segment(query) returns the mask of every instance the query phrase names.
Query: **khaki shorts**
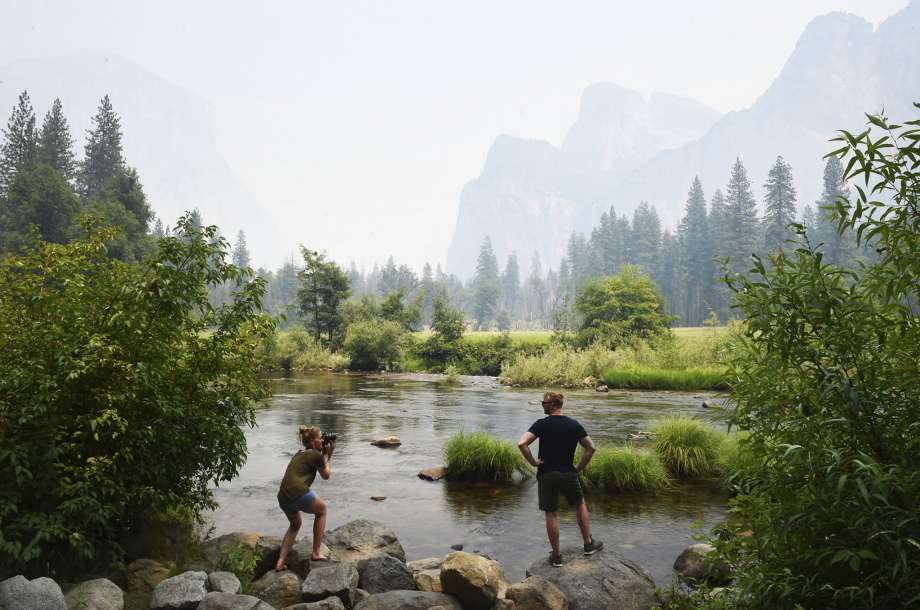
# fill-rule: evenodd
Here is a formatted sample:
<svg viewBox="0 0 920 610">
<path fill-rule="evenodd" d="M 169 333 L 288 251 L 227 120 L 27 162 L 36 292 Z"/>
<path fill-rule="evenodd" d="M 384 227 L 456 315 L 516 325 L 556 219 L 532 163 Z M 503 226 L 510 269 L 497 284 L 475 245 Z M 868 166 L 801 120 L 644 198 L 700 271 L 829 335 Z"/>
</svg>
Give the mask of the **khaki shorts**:
<svg viewBox="0 0 920 610">
<path fill-rule="evenodd" d="M 565 496 L 570 506 L 577 507 L 583 502 L 583 495 L 577 472 L 564 472 L 552 471 L 537 475 L 539 507 L 541 511 L 554 512 L 558 510 L 560 493 Z"/>
</svg>

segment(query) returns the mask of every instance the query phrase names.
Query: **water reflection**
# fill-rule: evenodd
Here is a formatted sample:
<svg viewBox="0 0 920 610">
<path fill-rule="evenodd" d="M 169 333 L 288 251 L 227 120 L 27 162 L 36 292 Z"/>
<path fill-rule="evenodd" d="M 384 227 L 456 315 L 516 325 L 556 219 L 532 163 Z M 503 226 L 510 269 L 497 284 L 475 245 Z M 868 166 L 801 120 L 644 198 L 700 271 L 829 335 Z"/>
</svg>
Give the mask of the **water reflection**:
<svg viewBox="0 0 920 610">
<path fill-rule="evenodd" d="M 393 526 L 410 559 L 444 554 L 456 543 L 499 559 L 512 579 L 522 578 L 527 565 L 547 552 L 542 513 L 538 511 L 535 479 L 499 486 L 453 482 L 426 483 L 415 476 L 421 469 L 442 465 L 442 450 L 449 437 L 458 431 L 485 430 L 513 442 L 543 413 L 539 406 L 527 404 L 541 392 L 504 387 L 479 379 L 452 387 L 421 377 L 321 374 L 271 380 L 275 394 L 257 414 L 257 428 L 245 431 L 250 455 L 238 478 L 214 491 L 221 508 L 210 515 L 216 534 L 245 529 L 281 536 L 287 524 L 274 499 L 288 458 L 299 448 L 296 429 L 299 424 L 316 425 L 340 435 L 329 482 L 318 480 L 315 489 L 328 503 L 330 529 L 358 517 L 378 520 Z M 672 560 L 691 540 L 691 526 L 698 521 L 708 526 L 725 516 L 725 499 L 711 484 L 679 485 L 672 490 L 651 495 L 588 496 L 594 534 L 647 568 L 661 585 L 669 579 Z M 702 396 L 681 392 L 566 392 L 566 413 L 580 420 L 595 441 L 621 443 L 662 415 L 684 412 L 717 421 L 717 413 L 701 408 Z M 563 543 L 578 543 L 579 537 L 573 512 L 565 506 L 560 512 Z M 374 438 L 394 434 L 404 442 L 396 449 L 380 449 L 369 444 Z M 383 503 L 369 500 L 374 494 L 388 497 Z"/>
</svg>

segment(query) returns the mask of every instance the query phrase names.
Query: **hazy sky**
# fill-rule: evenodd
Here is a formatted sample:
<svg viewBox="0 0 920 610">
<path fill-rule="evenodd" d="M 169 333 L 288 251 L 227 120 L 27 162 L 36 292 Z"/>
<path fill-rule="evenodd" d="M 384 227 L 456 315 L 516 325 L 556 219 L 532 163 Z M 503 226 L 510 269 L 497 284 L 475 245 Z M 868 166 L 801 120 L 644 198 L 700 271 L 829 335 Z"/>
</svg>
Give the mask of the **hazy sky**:
<svg viewBox="0 0 920 610">
<path fill-rule="evenodd" d="M 689 96 L 724 112 L 750 106 L 779 72 L 807 23 L 816 16 L 836 10 L 852 12 L 876 24 L 906 5 L 908 0 L 636 1 L 584 2 L 488 1 L 438 2 L 434 0 L 379 2 L 82 1 L 0 0 L 0 62 L 95 49 L 119 54 L 214 103 L 220 150 L 261 204 L 272 211 L 281 229 L 277 252 L 253 252 L 255 263 L 276 265 L 301 242 L 329 252 L 335 259 L 369 264 L 391 255 L 418 268 L 426 261 L 443 262 L 455 221 L 462 184 L 478 175 L 492 140 L 500 133 L 548 140 L 558 146 L 576 116 L 581 89 L 594 82 L 609 81 L 647 93 L 660 91 Z"/>
</svg>

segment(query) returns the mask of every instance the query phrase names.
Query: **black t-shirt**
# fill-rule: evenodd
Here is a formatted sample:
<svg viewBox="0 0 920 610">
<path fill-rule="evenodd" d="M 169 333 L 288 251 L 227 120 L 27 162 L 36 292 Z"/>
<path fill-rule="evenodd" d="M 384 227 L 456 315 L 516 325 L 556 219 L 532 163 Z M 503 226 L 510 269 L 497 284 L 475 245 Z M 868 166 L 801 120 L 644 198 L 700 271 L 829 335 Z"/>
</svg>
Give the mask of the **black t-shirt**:
<svg viewBox="0 0 920 610">
<path fill-rule="evenodd" d="M 579 422 L 572 418 L 561 415 L 551 415 L 536 421 L 530 428 L 529 432 L 535 435 L 540 440 L 538 457 L 543 460 L 543 464 L 538 467 L 538 474 L 552 471 L 567 472 L 574 472 L 575 468 L 573 464 L 576 447 L 579 440 L 588 435 Z"/>
</svg>

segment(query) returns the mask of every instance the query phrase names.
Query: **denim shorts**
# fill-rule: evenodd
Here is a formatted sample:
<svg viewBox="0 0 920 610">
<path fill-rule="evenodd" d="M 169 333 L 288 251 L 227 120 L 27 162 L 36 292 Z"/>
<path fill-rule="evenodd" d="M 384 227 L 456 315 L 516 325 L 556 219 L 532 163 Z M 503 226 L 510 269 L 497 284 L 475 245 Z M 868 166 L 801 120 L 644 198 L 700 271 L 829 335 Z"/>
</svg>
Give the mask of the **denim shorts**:
<svg viewBox="0 0 920 610">
<path fill-rule="evenodd" d="M 316 493 L 312 489 L 293 502 L 289 503 L 281 503 L 279 500 L 279 507 L 287 514 L 291 514 L 300 511 L 306 511 L 313 503 L 317 497 Z"/>
</svg>

